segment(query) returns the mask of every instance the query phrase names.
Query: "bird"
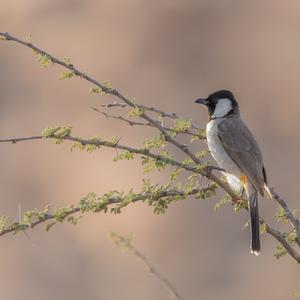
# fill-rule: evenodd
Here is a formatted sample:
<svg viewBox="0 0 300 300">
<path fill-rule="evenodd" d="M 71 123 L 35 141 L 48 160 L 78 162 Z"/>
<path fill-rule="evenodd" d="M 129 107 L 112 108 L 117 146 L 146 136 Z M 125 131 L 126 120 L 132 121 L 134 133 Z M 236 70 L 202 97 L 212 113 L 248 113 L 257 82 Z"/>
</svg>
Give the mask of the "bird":
<svg viewBox="0 0 300 300">
<path fill-rule="evenodd" d="M 266 170 L 264 166 L 262 154 L 258 144 L 253 135 L 241 117 L 238 103 L 233 93 L 228 90 L 219 90 L 212 93 L 206 98 L 198 98 L 195 102 L 199 104 L 205 105 L 208 109 L 209 120 L 206 126 L 206 132 L 208 148 L 212 156 L 217 163 L 226 179 L 231 189 L 242 198 L 245 191 L 247 197 L 250 223 L 251 240 L 250 249 L 252 254 L 259 255 L 261 250 L 259 221 L 258 194 L 264 196 L 265 192 L 271 193 L 268 187 Z"/>
</svg>

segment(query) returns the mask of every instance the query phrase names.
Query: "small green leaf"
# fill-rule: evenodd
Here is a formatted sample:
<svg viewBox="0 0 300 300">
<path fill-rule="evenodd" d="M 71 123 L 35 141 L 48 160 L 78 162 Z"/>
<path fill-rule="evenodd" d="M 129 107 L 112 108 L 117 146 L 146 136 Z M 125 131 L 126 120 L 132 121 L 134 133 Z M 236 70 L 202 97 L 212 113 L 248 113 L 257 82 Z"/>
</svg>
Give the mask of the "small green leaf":
<svg viewBox="0 0 300 300">
<path fill-rule="evenodd" d="M 135 154 L 131 152 L 127 151 L 124 151 L 124 152 L 120 154 L 113 158 L 113 162 L 114 160 L 115 162 L 121 160 L 130 160 L 134 159 Z"/>
<path fill-rule="evenodd" d="M 201 127 L 198 131 L 199 138 L 202 139 L 206 139 L 206 130 L 202 128 Z"/>
<path fill-rule="evenodd" d="M 104 86 L 108 89 L 112 89 L 113 88 L 112 84 L 109 80 L 105 80 L 103 83 Z"/>
<path fill-rule="evenodd" d="M 172 181 L 176 180 L 178 176 L 183 170 L 181 167 L 177 167 L 170 175 L 170 180 Z"/>
<path fill-rule="evenodd" d="M 266 228 L 266 223 L 263 223 L 259 225 L 260 233 L 261 235 L 267 233 Z"/>
<path fill-rule="evenodd" d="M 129 117 L 138 117 L 140 118 L 144 113 L 145 111 L 146 110 L 137 106 L 135 107 L 130 110 L 129 109 L 128 116 Z"/>
<path fill-rule="evenodd" d="M 236 213 L 240 212 L 242 208 L 247 208 L 248 205 L 246 200 L 242 200 L 242 199 L 238 201 L 235 203 L 234 209 Z"/>
<path fill-rule="evenodd" d="M 52 61 L 50 57 L 51 56 L 49 56 L 45 53 L 43 53 L 37 52 L 38 64 L 39 62 L 40 67 L 45 67 L 49 66 L 50 63 L 52 63 Z"/>
<path fill-rule="evenodd" d="M 46 225 L 44 229 L 46 232 L 49 232 L 52 227 L 56 224 L 56 221 L 52 221 L 54 222 L 51 222 L 47 224 Z"/>
<path fill-rule="evenodd" d="M 183 163 L 181 164 L 188 165 L 193 163 L 193 162 L 191 158 L 186 158 L 180 162 Z"/>
<path fill-rule="evenodd" d="M 58 139 L 62 139 L 62 138 L 67 136 L 70 135 L 72 127 L 64 126 L 59 126 L 55 127 L 48 127 L 42 131 L 42 137 L 45 138 L 50 138 L 54 137 Z"/>
<path fill-rule="evenodd" d="M 68 207 L 63 207 L 57 210 L 54 214 L 55 220 L 58 222 L 63 222 L 65 220 L 66 216 L 67 216 L 71 213 L 73 208 L 70 206 Z"/>
<path fill-rule="evenodd" d="M 75 225 L 77 225 L 80 218 L 81 220 L 82 216 L 83 215 L 78 215 L 80 216 L 70 216 L 67 218 L 67 222 L 70 224 Z"/>
<path fill-rule="evenodd" d="M 210 152 L 208 150 L 204 149 L 200 151 L 195 154 L 197 158 L 204 158 L 209 155 Z"/>
<path fill-rule="evenodd" d="M 205 190 L 201 190 L 196 194 L 196 198 L 201 199 L 206 199 L 216 195 L 216 190 L 218 186 L 214 183 L 211 183 L 209 187 L 210 188 Z"/>
<path fill-rule="evenodd" d="M 70 150 L 71 152 L 75 149 L 77 149 L 81 151 L 85 149 L 85 147 L 82 143 L 78 142 L 76 142 L 71 146 Z"/>
<path fill-rule="evenodd" d="M 284 210 L 280 205 L 277 209 L 276 214 L 275 212 L 274 218 L 277 222 L 281 222 L 285 224 L 289 221 L 286 214 Z"/>
<path fill-rule="evenodd" d="M 284 248 L 282 244 L 278 244 L 276 247 L 276 251 L 274 255 L 277 259 L 278 259 L 287 254 L 287 250 Z"/>
<path fill-rule="evenodd" d="M 225 206 L 226 204 L 231 203 L 231 197 L 227 194 L 225 195 L 215 204 L 214 209 L 216 211 Z"/>
<path fill-rule="evenodd" d="M 134 235 L 130 234 L 126 236 L 123 236 L 115 232 L 111 232 L 110 234 L 110 238 L 116 245 L 124 250 L 131 252 L 133 249 L 133 236 Z"/>
<path fill-rule="evenodd" d="M 199 139 L 199 137 L 194 135 L 194 137 L 193 135 L 190 139 L 190 143 L 192 143 Z"/>
<path fill-rule="evenodd" d="M 113 136 L 111 140 L 111 144 L 112 143 L 116 145 L 118 144 L 121 138 L 117 136 Z"/>
<path fill-rule="evenodd" d="M 99 94 L 103 92 L 101 88 L 99 87 L 94 87 L 90 89 L 89 92 L 91 94 Z"/>
<path fill-rule="evenodd" d="M 74 70 L 68 70 L 63 72 L 62 72 L 59 78 L 61 80 L 71 79 L 71 78 L 75 76 L 75 74 Z"/>
<path fill-rule="evenodd" d="M 144 144 L 145 149 L 149 150 L 155 148 L 161 148 L 165 147 L 166 143 L 166 142 L 165 138 L 163 134 L 160 134 L 152 138 L 145 141 Z"/>
<path fill-rule="evenodd" d="M 286 239 L 289 244 L 295 244 L 297 240 L 297 235 L 295 231 L 294 230 L 290 231 L 286 236 Z"/>
<path fill-rule="evenodd" d="M 182 118 L 178 119 L 173 122 L 175 123 L 172 129 L 176 132 L 182 132 L 186 131 L 191 128 L 192 124 L 191 120 L 186 120 Z"/>
<path fill-rule="evenodd" d="M 9 217 L 3 215 L 3 216 L 0 217 L 0 233 L 2 233 L 7 227 L 7 225 L 9 221 Z"/>
<path fill-rule="evenodd" d="M 28 43 L 32 43 L 32 34 L 28 34 L 25 38 L 26 42 Z"/>
<path fill-rule="evenodd" d="M 72 127 L 63 126 L 59 126 L 61 127 L 58 127 L 54 134 L 55 137 L 58 138 L 62 138 L 70 135 Z"/>
<path fill-rule="evenodd" d="M 145 173 L 149 173 L 155 170 L 156 170 L 160 171 L 164 169 L 168 166 L 168 162 L 164 158 L 168 159 L 169 157 L 170 159 L 169 153 L 165 151 L 164 151 L 160 153 L 160 156 L 162 156 L 162 158 L 153 158 L 145 156 L 142 157 L 142 163 L 143 169 Z"/>
<path fill-rule="evenodd" d="M 55 132 L 59 127 L 49 127 L 45 128 L 42 132 L 42 137 L 44 138 L 48 138 L 52 137 Z"/>
<path fill-rule="evenodd" d="M 72 65 L 70 58 L 66 57 L 64 57 L 63 60 L 64 63 L 68 65 Z"/>
</svg>

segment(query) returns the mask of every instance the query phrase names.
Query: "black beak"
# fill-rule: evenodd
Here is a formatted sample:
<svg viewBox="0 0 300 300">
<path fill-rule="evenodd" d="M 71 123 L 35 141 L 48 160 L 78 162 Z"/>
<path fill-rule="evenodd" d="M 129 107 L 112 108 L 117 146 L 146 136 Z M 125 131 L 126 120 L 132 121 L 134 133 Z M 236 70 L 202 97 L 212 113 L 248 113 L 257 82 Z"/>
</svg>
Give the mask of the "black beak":
<svg viewBox="0 0 300 300">
<path fill-rule="evenodd" d="M 203 98 L 200 98 L 196 100 L 195 103 L 206 105 L 210 104 L 209 103 L 209 101 Z"/>
</svg>

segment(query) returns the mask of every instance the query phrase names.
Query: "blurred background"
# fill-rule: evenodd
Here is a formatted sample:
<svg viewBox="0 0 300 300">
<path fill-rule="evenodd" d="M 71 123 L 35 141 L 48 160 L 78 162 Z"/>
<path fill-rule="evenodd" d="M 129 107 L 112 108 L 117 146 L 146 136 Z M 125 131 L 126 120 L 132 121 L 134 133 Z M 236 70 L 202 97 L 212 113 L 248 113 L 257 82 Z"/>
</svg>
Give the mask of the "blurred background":
<svg viewBox="0 0 300 300">
<path fill-rule="evenodd" d="M 186 1 L 172 0 L 153 1 L 139 0 L 85 0 L 43 0 L 11 1 L 1 0 L 0 29 L 22 38 L 32 34 L 33 42 L 59 57 L 69 57 L 76 66 L 99 80 L 109 80 L 125 94 L 136 98 L 139 103 L 174 112 L 186 118 L 192 118 L 200 127 L 205 125 L 208 116 L 204 108 L 194 105 L 195 99 L 221 88 L 232 89 L 239 101 L 243 117 L 249 125 L 260 143 L 271 184 L 288 202 L 291 207 L 300 207 L 298 182 L 300 142 L 299 137 L 300 90 L 299 85 L 300 51 L 300 2 L 290 0 L 249 1 L 215 0 Z M 93 214 L 84 217 L 76 227 L 66 224 L 58 225 L 47 234 L 37 228 L 27 234 L 9 235 L 1 238 L 0 298 L 8 300 L 19 299 L 145 299 L 169 299 L 168 294 L 158 281 L 150 275 L 136 259 L 114 247 L 108 236 L 111 231 L 134 234 L 136 245 L 176 287 L 184 299 L 292 299 L 300 284 L 300 268 L 289 256 L 277 261 L 273 256 L 276 243 L 270 236 L 262 236 L 262 253 L 258 258 L 249 254 L 249 232 L 241 229 L 247 220 L 247 213 L 235 214 L 230 205 L 215 214 L 213 207 L 222 194 L 205 202 L 193 198 L 173 204 L 164 216 L 154 215 L 151 208 L 142 203 L 131 205 L 120 215 Z M 79 79 L 61 81 L 57 79 L 63 70 L 59 67 L 40 68 L 32 51 L 13 43 L 1 42 L 0 47 L 0 138 L 39 134 L 45 127 L 53 125 L 71 125 L 75 135 L 87 137 L 98 135 L 103 137 L 122 136 L 122 142 L 138 146 L 143 137 L 151 137 L 154 132 L 148 129 L 135 129 L 105 118 L 92 111 L 89 107 L 112 102 L 114 98 L 107 96 L 93 96 L 88 93 L 90 85 Z M 70 144 L 55 145 L 53 141 L 37 141 L 17 144 L 0 144 L 0 189 L 1 213 L 18 220 L 18 205 L 24 210 L 44 207 L 49 204 L 54 208 L 76 202 L 88 192 L 102 193 L 114 189 L 122 190 L 137 189 L 141 186 L 143 174 L 138 162 L 112 162 L 115 151 L 104 149 L 91 153 L 70 151 Z M 269 200 L 262 200 L 260 207 L 261 214 L 271 222 L 276 206 Z M 152 178 L 157 182 L 165 182 L 167 174 L 156 172 Z"/>
</svg>

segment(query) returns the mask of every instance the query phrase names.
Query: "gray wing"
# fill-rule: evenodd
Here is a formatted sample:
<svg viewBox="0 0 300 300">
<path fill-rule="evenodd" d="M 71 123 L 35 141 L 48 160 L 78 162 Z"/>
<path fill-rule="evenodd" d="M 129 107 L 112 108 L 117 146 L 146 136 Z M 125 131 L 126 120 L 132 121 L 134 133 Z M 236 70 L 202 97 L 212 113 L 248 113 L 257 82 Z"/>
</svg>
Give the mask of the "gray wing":
<svg viewBox="0 0 300 300">
<path fill-rule="evenodd" d="M 263 163 L 262 155 L 258 145 L 252 134 L 245 124 L 240 119 L 234 118 L 228 118 L 221 122 L 218 126 L 218 136 L 226 152 L 230 157 L 238 166 L 248 179 L 259 192 L 263 194 L 264 189 L 265 177 L 265 173 Z"/>
</svg>

